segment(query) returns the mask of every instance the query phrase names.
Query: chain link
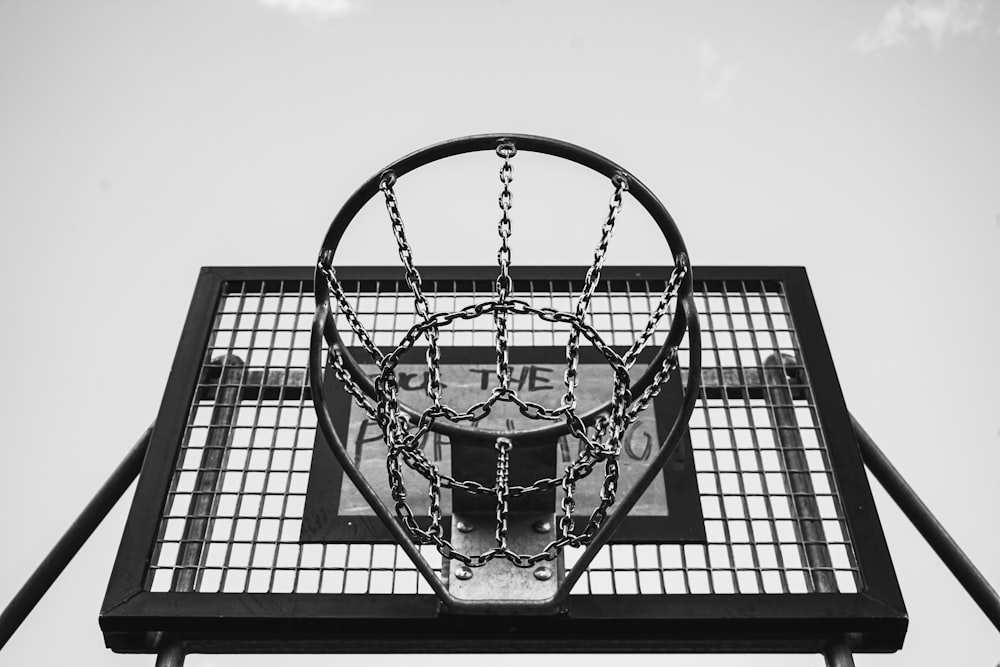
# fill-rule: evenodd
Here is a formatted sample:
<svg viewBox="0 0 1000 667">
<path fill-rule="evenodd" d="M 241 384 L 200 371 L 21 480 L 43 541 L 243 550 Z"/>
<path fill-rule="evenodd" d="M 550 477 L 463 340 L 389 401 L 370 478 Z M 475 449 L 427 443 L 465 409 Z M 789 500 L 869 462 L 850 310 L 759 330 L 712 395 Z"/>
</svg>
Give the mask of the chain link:
<svg viewBox="0 0 1000 667">
<path fill-rule="evenodd" d="M 335 376 L 354 400 L 357 405 L 362 408 L 371 419 L 377 421 L 377 409 L 370 399 L 361 389 L 349 374 L 344 365 L 340 350 L 334 346 L 329 349 L 328 364 L 334 369 Z"/>
<path fill-rule="evenodd" d="M 332 266 L 332 251 L 324 250 L 318 262 L 318 270 L 324 277 L 330 293 L 336 301 L 338 309 L 343 313 L 351 328 L 355 333 L 370 356 L 377 362 L 381 361 L 383 356 L 381 352 L 375 345 L 370 335 L 359 319 L 353 307 L 347 298 Z"/>
<path fill-rule="evenodd" d="M 443 557 L 477 568 L 499 557 L 521 568 L 557 558 L 563 548 L 590 544 L 616 499 L 620 473 L 618 458 L 626 431 L 655 398 L 678 365 L 678 347 L 671 346 L 649 385 L 633 400 L 628 372 L 668 312 L 689 269 L 686 257 L 680 256 L 652 315 L 643 330 L 623 356 L 617 353 L 586 320 L 628 184 L 625 174 L 617 174 L 612 180 L 614 190 L 593 260 L 572 314 L 512 298 L 510 243 L 513 169 L 511 163 L 517 147 L 505 140 L 497 146 L 497 155 L 502 158 L 498 263 L 495 298 L 450 312 L 433 312 L 423 291 L 422 278 L 416 269 L 394 189 L 396 175 L 386 171 L 379 183 L 419 320 L 387 355 L 377 348 L 342 289 L 332 265 L 332 252 L 323 251 L 317 265 L 327 284 L 330 296 L 377 367 L 374 403 L 346 369 L 339 347 L 331 345 L 327 363 L 350 396 L 381 428 L 387 448 L 386 465 L 388 481 L 397 516 L 417 544 L 434 546 Z M 421 441 L 437 419 L 475 424 L 484 419 L 498 402 L 514 404 L 522 415 L 534 421 L 564 421 L 572 435 L 582 443 L 579 454 L 559 477 L 543 478 L 525 486 L 509 484 L 511 441 L 503 436 L 496 440 L 497 460 L 494 486 L 444 475 L 422 452 Z M 566 389 L 559 406 L 553 409 L 522 399 L 510 385 L 508 317 L 520 314 L 571 327 L 564 378 Z M 491 314 L 496 329 L 497 383 L 487 398 L 460 412 L 443 402 L 438 339 L 440 329 L 460 320 L 469 320 Z M 493 496 L 496 501 L 496 547 L 482 554 L 461 554 L 442 533 L 441 489 Z M 508 499 L 556 488 L 563 490 L 557 538 L 536 554 L 518 554 L 507 547 Z M 580 336 L 591 342 L 615 373 L 610 414 L 600 415 L 589 428 L 576 413 Z M 416 416 L 406 417 L 399 402 L 397 367 L 404 353 L 423 337 L 427 339 L 428 394 L 433 404 Z M 576 483 L 589 476 L 602 460 L 605 468 L 599 501 L 581 532 L 575 532 Z M 426 530 L 419 526 L 408 503 L 402 472 L 403 464 L 427 479 L 430 523 Z"/>
<path fill-rule="evenodd" d="M 508 301 L 512 288 L 512 281 L 510 275 L 511 253 L 509 242 L 512 230 L 510 212 L 512 205 L 512 196 L 510 185 L 513 179 L 513 169 L 511 159 L 516 153 L 516 149 L 511 142 L 501 142 L 496 149 L 497 155 L 504 160 L 500 172 L 500 179 L 503 187 L 498 199 L 499 206 L 502 212 L 498 227 L 498 234 L 500 238 L 500 247 L 497 254 L 499 271 L 495 286 L 497 303 L 504 304 Z M 500 389 L 505 390 L 509 388 L 511 373 L 509 362 L 507 331 L 507 313 L 503 310 L 494 312 L 494 324 L 496 332 L 495 340 L 497 359 L 497 376 Z"/>
<path fill-rule="evenodd" d="M 594 259 L 586 274 L 584 285 L 575 307 L 576 318 L 582 322 L 597 285 L 617 219 L 622 207 L 623 197 L 628 188 L 627 178 L 619 173 L 612 179 L 615 189 L 610 201 L 608 214 L 602 227 L 600 239 L 594 253 Z M 567 362 L 564 378 L 566 390 L 562 400 L 564 405 L 576 406 L 575 390 L 578 383 L 579 345 L 579 331 L 574 328 L 570 333 L 566 348 Z"/>
<path fill-rule="evenodd" d="M 512 443 L 509 439 L 501 437 L 496 440 L 495 447 L 498 453 L 496 471 L 496 483 L 495 488 L 496 502 L 496 526 L 495 537 L 498 550 L 507 551 L 507 537 L 509 506 L 508 502 L 509 492 L 509 459 Z"/>
<path fill-rule="evenodd" d="M 386 172 L 380 181 L 379 188 L 383 194 L 393 233 L 397 243 L 398 252 L 405 269 L 405 279 L 413 294 L 415 309 L 419 317 L 427 322 L 431 316 L 431 310 L 427 300 L 422 291 L 422 279 L 413 262 L 412 251 L 406 236 L 404 224 L 399 210 L 397 197 L 394 190 L 395 176 L 392 172 Z M 427 393 L 436 407 L 441 403 L 442 384 L 440 376 L 440 354 L 438 344 L 439 332 L 437 327 L 431 327 L 425 332 L 428 342 L 426 357 L 429 373 Z"/>
<path fill-rule="evenodd" d="M 647 322 L 642 333 L 636 339 L 623 357 L 626 366 L 631 368 L 637 358 L 640 351 L 645 347 L 655 331 L 659 322 L 668 311 L 670 303 L 675 300 L 680 289 L 681 284 L 689 269 L 686 255 L 680 253 L 670 277 L 654 311 Z"/>
</svg>

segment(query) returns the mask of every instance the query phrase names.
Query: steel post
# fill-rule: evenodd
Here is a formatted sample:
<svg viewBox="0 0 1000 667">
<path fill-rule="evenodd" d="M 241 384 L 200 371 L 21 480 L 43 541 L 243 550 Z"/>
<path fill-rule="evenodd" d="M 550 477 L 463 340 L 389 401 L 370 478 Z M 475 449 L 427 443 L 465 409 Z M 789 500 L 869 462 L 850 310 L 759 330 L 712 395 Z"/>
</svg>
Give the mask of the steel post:
<svg viewBox="0 0 1000 667">
<path fill-rule="evenodd" d="M 838 590 L 832 567 L 832 563 L 812 480 L 794 408 L 794 403 L 782 355 L 771 355 L 765 362 L 764 372 L 769 403 L 775 422 L 782 465 L 785 471 L 792 496 L 792 507 L 806 565 L 810 569 L 812 586 L 815 592 L 837 592 Z"/>
<path fill-rule="evenodd" d="M 158 649 L 155 667 L 183 667 L 186 657 L 186 653 L 182 644 L 170 637 L 166 637 L 162 641 Z"/>
<path fill-rule="evenodd" d="M 239 395 L 245 364 L 238 356 L 228 355 L 212 362 L 222 367 L 209 429 L 195 481 L 195 487 L 192 493 L 172 585 L 173 592 L 196 591 L 198 575 L 209 530 L 209 523 L 215 508 L 229 445 L 231 432 L 239 401 Z"/>
<path fill-rule="evenodd" d="M 848 642 L 845 638 L 841 638 L 828 646 L 824 653 L 824 655 L 827 667 L 855 667 L 855 663 L 853 659 L 853 655 Z"/>
</svg>

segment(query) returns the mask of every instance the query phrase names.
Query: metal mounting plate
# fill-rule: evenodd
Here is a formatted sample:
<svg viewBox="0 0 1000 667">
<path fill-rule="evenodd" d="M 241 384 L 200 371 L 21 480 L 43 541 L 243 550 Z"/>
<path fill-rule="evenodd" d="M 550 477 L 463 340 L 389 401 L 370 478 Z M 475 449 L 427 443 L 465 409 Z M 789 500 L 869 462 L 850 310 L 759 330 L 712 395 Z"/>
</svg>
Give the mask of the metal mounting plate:
<svg viewBox="0 0 1000 667">
<path fill-rule="evenodd" d="M 544 561 L 530 568 L 520 568 L 505 559 L 495 559 L 480 568 L 468 568 L 455 561 L 447 561 L 449 590 L 457 597 L 469 600 L 488 600 L 496 602 L 499 609 L 519 600 L 542 600 L 550 598 L 555 592 L 563 570 L 561 555 L 556 561 Z M 508 544 L 516 553 L 538 554 L 556 537 L 553 516 L 536 513 L 511 513 L 508 517 Z M 453 519 L 452 542 L 459 552 L 473 554 L 484 553 L 496 546 L 494 531 L 496 517 L 489 515 L 468 515 L 454 514 Z"/>
</svg>

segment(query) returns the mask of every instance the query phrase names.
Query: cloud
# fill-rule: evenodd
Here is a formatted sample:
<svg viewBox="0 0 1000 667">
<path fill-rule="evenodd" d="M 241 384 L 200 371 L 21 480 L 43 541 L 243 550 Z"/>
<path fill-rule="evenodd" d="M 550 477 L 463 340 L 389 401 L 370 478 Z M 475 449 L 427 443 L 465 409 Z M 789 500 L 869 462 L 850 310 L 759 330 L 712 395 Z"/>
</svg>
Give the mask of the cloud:
<svg viewBox="0 0 1000 667">
<path fill-rule="evenodd" d="M 327 20 L 342 18 L 357 12 L 358 6 L 357 0 L 259 0 L 260 4 L 268 8 L 284 11 L 296 15 Z"/>
<path fill-rule="evenodd" d="M 974 31 L 983 25 L 984 3 L 980 0 L 898 0 L 886 10 L 878 25 L 863 32 L 854 44 L 855 49 L 863 53 L 868 53 L 891 48 L 906 42 L 913 35 L 925 35 L 936 49 L 945 39 Z"/>
<path fill-rule="evenodd" d="M 709 101 L 718 101 L 724 98 L 732 84 L 742 70 L 742 64 L 728 60 L 708 42 L 702 42 L 699 54 L 701 65 L 701 81 L 703 97 Z"/>
</svg>

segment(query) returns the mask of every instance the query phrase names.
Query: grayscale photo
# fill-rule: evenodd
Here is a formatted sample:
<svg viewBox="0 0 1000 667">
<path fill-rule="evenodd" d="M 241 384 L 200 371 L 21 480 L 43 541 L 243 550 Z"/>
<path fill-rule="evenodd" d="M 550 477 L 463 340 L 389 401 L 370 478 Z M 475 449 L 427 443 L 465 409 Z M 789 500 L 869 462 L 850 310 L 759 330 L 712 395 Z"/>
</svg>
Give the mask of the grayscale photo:
<svg viewBox="0 0 1000 667">
<path fill-rule="evenodd" d="M 1000 3 L 996 0 L 892 0 L 821 2 L 262 0 L 0 0 L 0 310 L 0 543 L 0 665 L 305 666 L 376 660 L 422 667 L 561 664 L 707 667 L 1000 667 Z"/>
</svg>

